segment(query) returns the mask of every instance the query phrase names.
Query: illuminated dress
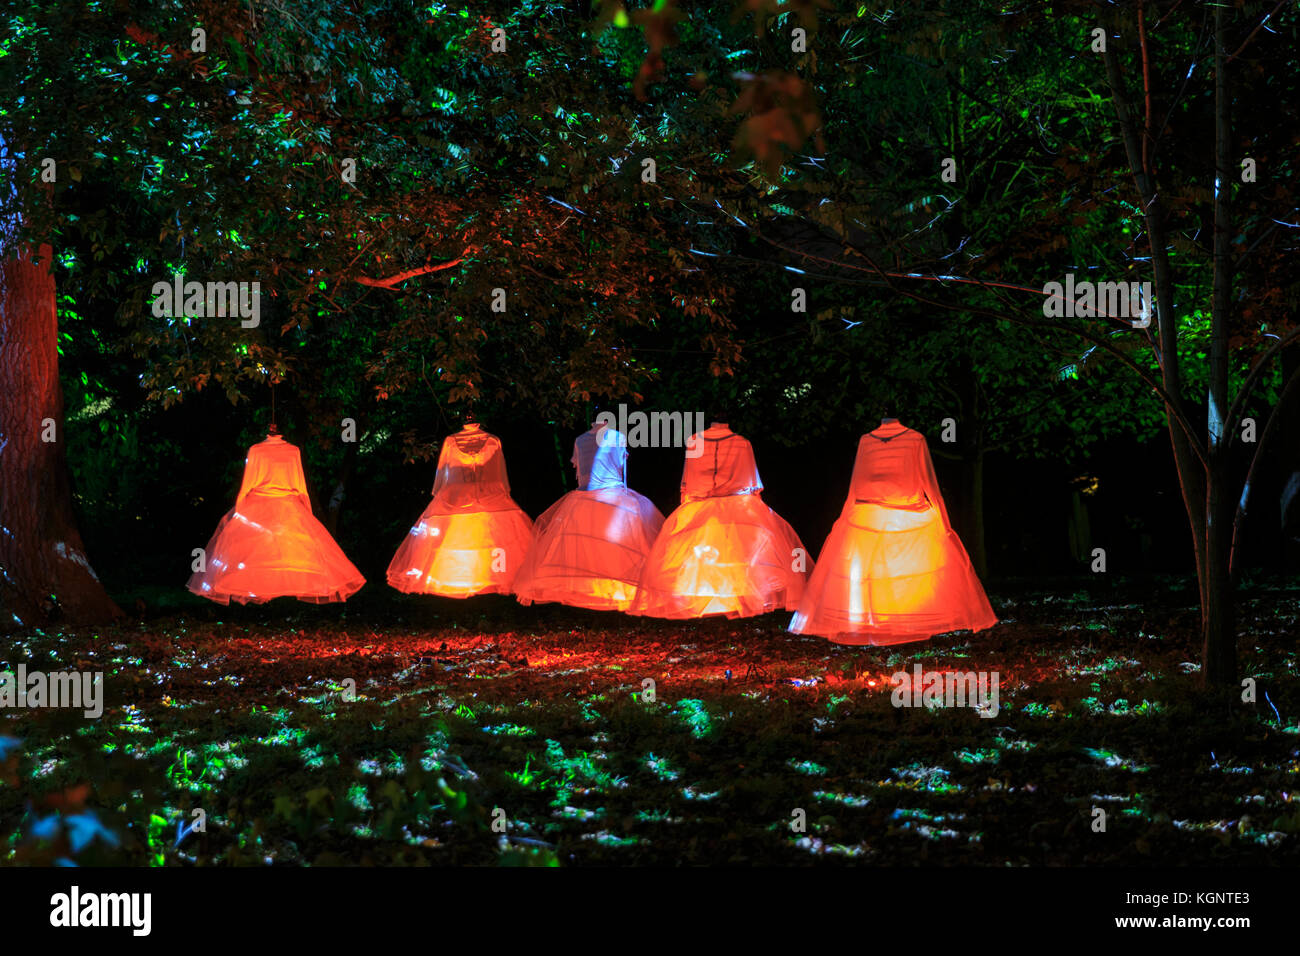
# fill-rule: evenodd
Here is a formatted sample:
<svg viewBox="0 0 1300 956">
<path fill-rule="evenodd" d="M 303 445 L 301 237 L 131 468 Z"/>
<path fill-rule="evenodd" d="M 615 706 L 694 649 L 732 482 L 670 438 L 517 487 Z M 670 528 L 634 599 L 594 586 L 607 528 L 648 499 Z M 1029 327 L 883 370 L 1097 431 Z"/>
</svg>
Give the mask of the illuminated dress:
<svg viewBox="0 0 1300 956">
<path fill-rule="evenodd" d="M 220 603 L 261 603 L 276 597 L 289 596 L 313 603 L 344 601 L 362 587 L 365 580 L 312 512 L 299 449 L 274 433 L 249 449 L 242 482 L 235 506 L 221 520 L 205 551 L 205 570 L 193 573 L 186 587 L 193 593 Z"/>
<path fill-rule="evenodd" d="M 821 635 L 841 644 L 891 644 L 924 639 L 932 635 L 960 629 L 982 630 L 998 623 L 967 554 L 951 527 L 924 436 L 891 420 L 860 439 L 848 500 L 827 538 L 789 629 L 796 633 Z"/>
<path fill-rule="evenodd" d="M 666 520 L 647 559 L 632 613 L 679 619 L 723 614 L 734 619 L 784 608 L 794 610 L 803 591 L 809 561 L 798 537 L 791 527 L 761 500 L 762 487 L 750 443 L 718 422 L 690 439 L 681 488 L 681 504 Z"/>
<path fill-rule="evenodd" d="M 514 579 L 533 540 L 532 522 L 511 498 L 500 440 L 474 423 L 470 423 L 444 441 L 439 458 L 432 500 L 397 550 L 387 570 L 388 583 L 399 591 L 462 598 L 488 593 L 510 593 Z"/>
<path fill-rule="evenodd" d="M 535 542 L 515 580 L 514 591 L 522 604 L 553 601 L 594 610 L 627 610 L 633 601 L 644 562 L 665 519 L 651 501 L 626 486 L 625 471 L 628 454 L 623 434 L 600 424 L 576 439 L 572 461 L 577 473 L 579 489 L 565 495 L 538 518 L 535 525 Z"/>
</svg>

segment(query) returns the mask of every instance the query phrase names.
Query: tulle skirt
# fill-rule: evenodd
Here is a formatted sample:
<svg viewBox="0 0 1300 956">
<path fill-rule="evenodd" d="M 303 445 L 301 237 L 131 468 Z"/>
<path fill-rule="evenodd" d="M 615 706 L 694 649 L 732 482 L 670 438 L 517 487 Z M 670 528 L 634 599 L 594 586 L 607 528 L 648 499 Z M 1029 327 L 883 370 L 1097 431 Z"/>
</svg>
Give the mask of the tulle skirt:
<svg viewBox="0 0 1300 956">
<path fill-rule="evenodd" d="M 932 635 L 960 629 L 982 630 L 998 623 L 967 554 L 956 534 L 946 527 L 941 514 L 932 506 L 917 510 L 860 502 L 848 506 L 831 530 L 789 628 L 796 633 L 820 635 L 842 644 L 891 644 L 924 639 Z"/>
<path fill-rule="evenodd" d="M 407 593 L 423 593 L 459 598 L 490 593 L 510 593 L 515 577 L 525 558 L 533 539 L 533 521 L 507 497 L 505 506 L 495 505 L 499 510 L 451 510 L 435 498 L 399 546 L 387 570 L 387 580 L 392 587 Z"/>
<path fill-rule="evenodd" d="M 723 615 L 731 618 L 752 616 L 783 608 L 793 610 L 800 599 L 811 562 L 794 530 L 756 495 L 734 495 L 687 502 L 674 511 L 666 521 L 648 556 L 631 613 L 678 619 Z"/>
<path fill-rule="evenodd" d="M 219 603 L 261 603 L 277 597 L 288 596 L 312 603 L 344 601 L 362 587 L 365 580 L 302 499 L 296 496 L 272 496 L 250 493 L 222 518 L 205 551 L 205 570 L 193 574 L 186 585 L 191 592 Z"/>
<path fill-rule="evenodd" d="M 607 488 L 598 490 L 569 492 L 538 518 L 534 527 L 535 541 L 514 582 L 514 590 L 520 603 L 553 602 L 596 610 L 628 610 L 634 598 L 643 566 L 665 518 L 651 502 L 636 492 L 626 488 Z"/>
</svg>

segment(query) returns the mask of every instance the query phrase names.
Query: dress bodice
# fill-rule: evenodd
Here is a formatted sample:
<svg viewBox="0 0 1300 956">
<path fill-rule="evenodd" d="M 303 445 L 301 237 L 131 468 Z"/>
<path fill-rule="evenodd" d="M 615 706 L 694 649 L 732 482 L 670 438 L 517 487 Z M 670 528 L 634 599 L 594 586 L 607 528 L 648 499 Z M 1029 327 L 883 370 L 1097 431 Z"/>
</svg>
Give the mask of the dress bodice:
<svg viewBox="0 0 1300 956">
<path fill-rule="evenodd" d="M 689 439 L 688 448 L 701 448 L 701 453 L 695 457 L 686 457 L 681 488 L 681 502 L 711 497 L 761 493 L 763 487 L 759 476 L 750 441 L 733 432 L 726 424 L 715 424 Z"/>
<path fill-rule="evenodd" d="M 494 499 L 509 498 L 509 487 L 500 440 L 476 424 L 470 424 L 445 440 L 441 449 L 433 491 L 434 499 L 452 507 L 463 508 Z"/>
<path fill-rule="evenodd" d="M 860 440 L 853 473 L 848 504 L 867 502 L 898 508 L 920 508 L 933 506 L 941 512 L 946 525 L 947 514 L 925 438 L 919 433 L 896 422 L 890 422 L 863 436 Z"/>
<path fill-rule="evenodd" d="M 576 470 L 579 491 L 594 490 L 626 486 L 626 464 L 628 455 L 625 437 L 615 429 L 602 424 L 598 424 L 575 439 L 572 463 Z"/>
<path fill-rule="evenodd" d="M 300 496 L 308 501 L 307 487 L 298 447 L 288 442 L 278 435 L 273 435 L 250 447 L 237 502 L 252 494 L 274 497 Z"/>
</svg>

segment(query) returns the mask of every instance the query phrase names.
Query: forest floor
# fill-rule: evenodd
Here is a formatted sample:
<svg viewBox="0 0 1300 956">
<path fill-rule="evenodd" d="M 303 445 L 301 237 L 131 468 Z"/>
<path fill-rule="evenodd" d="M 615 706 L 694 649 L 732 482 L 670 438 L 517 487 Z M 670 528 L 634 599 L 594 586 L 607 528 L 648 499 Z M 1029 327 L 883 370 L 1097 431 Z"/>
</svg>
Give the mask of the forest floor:
<svg viewBox="0 0 1300 956">
<path fill-rule="evenodd" d="M 1239 692 L 1211 703 L 1198 689 L 1195 594 L 1184 582 L 1166 581 L 1046 590 L 1041 581 L 991 594 L 1003 623 L 982 635 L 951 635 L 890 648 L 848 647 L 786 633 L 787 614 L 735 621 L 666 622 L 546 606 L 524 608 L 501 596 L 461 601 L 364 595 L 345 606 L 309 606 L 286 600 L 252 608 L 164 607 L 112 627 L 24 632 L 0 643 L 0 670 L 104 672 L 103 716 L 50 708 L 0 710 L 0 864 L 72 859 L 84 865 L 521 864 L 1035 865 L 1292 864 L 1300 857 L 1300 592 L 1257 584 L 1241 594 L 1240 671 L 1255 680 L 1254 703 Z M 969 707 L 894 707 L 892 675 L 918 664 L 926 671 L 997 673 L 998 713 L 985 717 Z"/>
</svg>

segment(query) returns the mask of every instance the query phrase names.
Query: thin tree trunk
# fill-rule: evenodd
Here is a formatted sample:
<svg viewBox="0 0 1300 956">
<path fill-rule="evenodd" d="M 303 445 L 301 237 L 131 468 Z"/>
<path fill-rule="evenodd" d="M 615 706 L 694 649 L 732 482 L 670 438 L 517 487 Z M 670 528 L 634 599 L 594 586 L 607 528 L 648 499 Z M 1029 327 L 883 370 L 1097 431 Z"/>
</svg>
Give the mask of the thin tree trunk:
<svg viewBox="0 0 1300 956">
<path fill-rule="evenodd" d="M 1155 286 L 1156 346 L 1163 388 L 1182 419 L 1187 420 L 1177 348 L 1177 315 L 1174 300 L 1174 284 L 1165 231 L 1164 207 L 1155 185 L 1153 171 L 1148 167 L 1139 131 L 1126 92 L 1114 46 L 1108 46 L 1104 54 L 1108 79 L 1127 158 L 1143 207 Z M 1222 627 L 1222 609 L 1217 604 L 1211 615 L 1210 604 L 1222 601 L 1222 587 L 1211 587 L 1211 575 L 1218 566 L 1208 548 L 1209 516 L 1208 497 L 1212 480 L 1208 474 L 1211 464 L 1200 456 L 1195 439 L 1182 428 L 1171 406 L 1165 411 L 1180 489 L 1193 537 L 1203 636 L 1212 619 L 1215 627 Z M 1220 406 L 1220 415 L 1227 406 Z"/>
<path fill-rule="evenodd" d="M 343 463 L 340 474 L 327 506 L 325 525 L 331 536 L 337 537 L 339 517 L 341 510 L 346 498 L 347 490 L 355 470 L 358 442 L 349 442 L 345 450 Z"/>
<path fill-rule="evenodd" d="M 966 464 L 968 475 L 967 499 L 969 511 L 969 536 L 964 542 L 976 573 L 982 579 L 986 578 L 988 569 L 984 504 L 984 452 L 977 449 L 973 456 Z"/>
<path fill-rule="evenodd" d="M 1206 595 L 1202 608 L 1202 681 L 1209 686 L 1224 686 L 1233 683 L 1236 677 L 1236 647 L 1234 593 L 1230 571 L 1232 521 L 1236 503 L 1228 490 L 1227 470 L 1221 463 L 1212 472 L 1207 482 L 1206 525 Z"/>
<path fill-rule="evenodd" d="M 1292 481 L 1300 478 L 1300 445 L 1293 430 L 1294 422 L 1288 423 L 1300 401 L 1300 366 L 1288 362 L 1289 351 L 1282 351 L 1283 385 L 1276 405 L 1267 418 L 1253 450 L 1233 522 L 1230 569 L 1234 590 L 1238 584 L 1243 568 L 1242 554 L 1247 536 L 1245 532 L 1248 517 L 1254 513 L 1259 484 L 1274 481 L 1279 494 L 1279 532 L 1283 540 L 1277 554 L 1285 556 L 1285 543 L 1289 539 L 1285 525 L 1288 492 Z M 1269 466 L 1273 466 L 1277 476 L 1269 474 Z"/>
<path fill-rule="evenodd" d="M 987 567 L 984 515 L 984 491 L 983 486 L 986 426 L 986 405 L 982 397 L 979 377 L 972 354 L 967 353 L 962 361 L 959 388 L 960 413 L 965 426 L 961 430 L 960 450 L 963 482 L 962 493 L 963 525 L 961 537 L 978 577 L 985 578 Z"/>
<path fill-rule="evenodd" d="M 1233 592 L 1230 573 L 1231 529 L 1235 504 L 1228 489 L 1229 473 L 1227 430 L 1236 424 L 1223 420 L 1228 407 L 1229 356 L 1228 341 L 1231 313 L 1230 151 L 1231 147 L 1230 105 L 1226 64 L 1226 42 L 1223 6 L 1215 6 L 1215 202 L 1213 300 L 1210 343 L 1207 425 L 1206 513 L 1206 583 L 1202 613 L 1202 679 L 1210 687 L 1231 684 L 1236 678 L 1236 641 Z"/>
<path fill-rule="evenodd" d="M 1279 446 L 1275 454 L 1276 484 L 1281 505 L 1281 495 L 1292 475 L 1300 474 L 1300 394 L 1291 401 L 1280 403 L 1276 413 L 1281 417 L 1279 423 Z M 1287 573 L 1294 574 L 1300 571 L 1300 523 L 1293 518 L 1289 525 L 1286 521 L 1287 515 L 1277 511 L 1277 525 L 1281 539 L 1280 544 L 1282 566 Z M 1300 348 L 1292 348 L 1281 352 L 1282 381 L 1289 382 L 1300 373 Z M 1264 452 L 1262 446 L 1256 454 Z"/>
</svg>

